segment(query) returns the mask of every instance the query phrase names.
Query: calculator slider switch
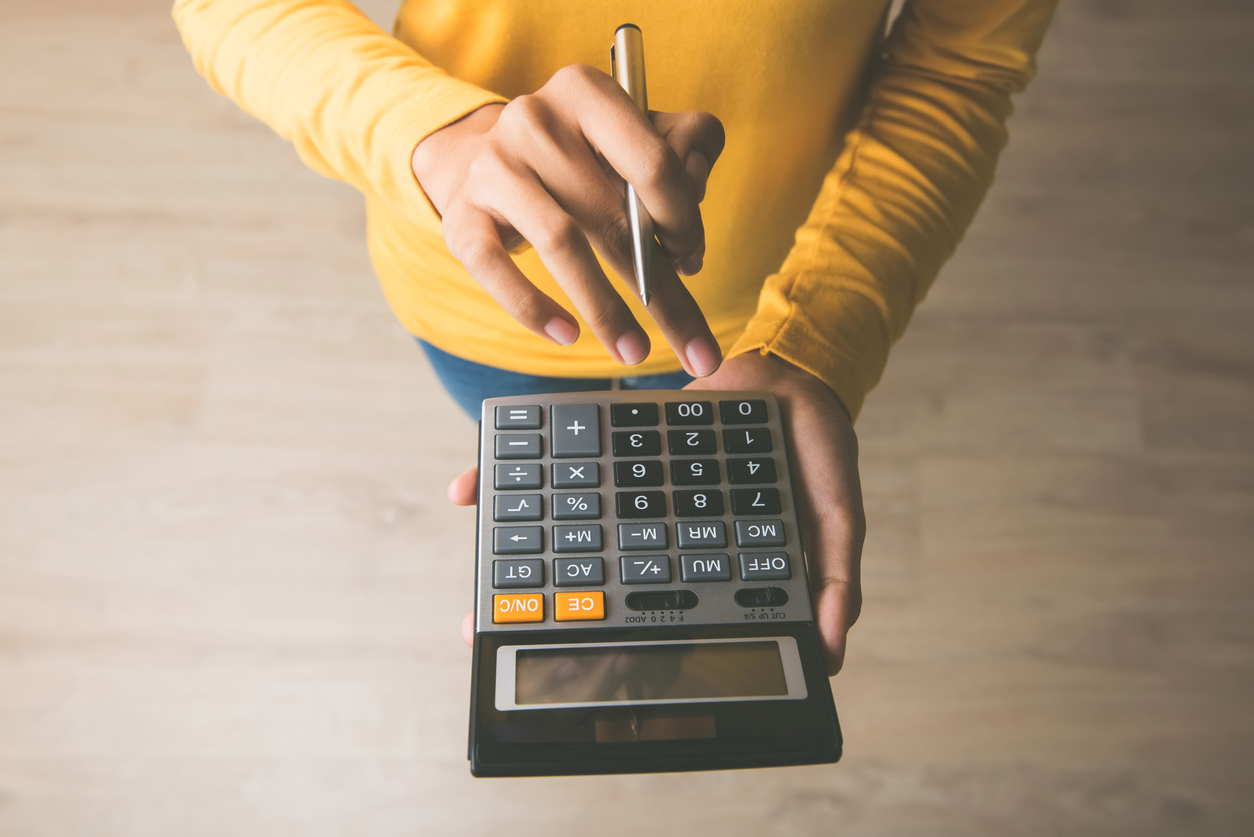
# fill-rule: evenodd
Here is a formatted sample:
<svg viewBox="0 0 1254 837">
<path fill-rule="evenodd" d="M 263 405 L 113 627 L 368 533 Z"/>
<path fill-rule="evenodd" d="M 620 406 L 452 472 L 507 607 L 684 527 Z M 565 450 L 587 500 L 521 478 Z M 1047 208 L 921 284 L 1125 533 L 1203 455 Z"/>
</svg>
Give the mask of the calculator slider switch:
<svg viewBox="0 0 1254 837">
<path fill-rule="evenodd" d="M 765 607 L 779 607 L 788 603 L 788 595 L 785 590 L 775 587 L 767 588 L 742 588 L 734 594 L 735 601 L 741 606 L 746 608 Z"/>
<path fill-rule="evenodd" d="M 690 609 L 697 606 L 699 600 L 695 592 L 688 590 L 673 590 L 671 591 L 642 591 L 630 593 L 626 596 L 625 603 L 629 609 L 637 611 L 662 611 Z"/>
</svg>

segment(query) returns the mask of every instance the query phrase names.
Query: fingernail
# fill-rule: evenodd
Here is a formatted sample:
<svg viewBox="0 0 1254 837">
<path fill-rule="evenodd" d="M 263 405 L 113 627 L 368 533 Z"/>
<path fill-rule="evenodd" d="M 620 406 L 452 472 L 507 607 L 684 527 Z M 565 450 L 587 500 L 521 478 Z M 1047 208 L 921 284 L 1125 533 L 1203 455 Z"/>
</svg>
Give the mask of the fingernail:
<svg viewBox="0 0 1254 837">
<path fill-rule="evenodd" d="M 708 376 L 717 370 L 721 362 L 721 352 L 718 346 L 711 340 L 705 337 L 700 337 L 691 341 L 686 348 L 686 355 L 694 374 L 698 377 Z"/>
<path fill-rule="evenodd" d="M 578 326 L 560 317 L 554 317 L 544 328 L 545 333 L 555 342 L 563 346 L 568 346 L 575 342 L 579 333 Z"/>
<path fill-rule="evenodd" d="M 649 355 L 649 343 L 647 338 L 643 333 L 632 331 L 622 336 L 616 343 L 616 347 L 624 364 L 633 365 L 640 363 Z"/>
<path fill-rule="evenodd" d="M 691 151 L 685 161 L 685 168 L 697 190 L 699 201 L 704 199 L 710 168 L 709 163 L 704 155 L 696 151 Z"/>
</svg>

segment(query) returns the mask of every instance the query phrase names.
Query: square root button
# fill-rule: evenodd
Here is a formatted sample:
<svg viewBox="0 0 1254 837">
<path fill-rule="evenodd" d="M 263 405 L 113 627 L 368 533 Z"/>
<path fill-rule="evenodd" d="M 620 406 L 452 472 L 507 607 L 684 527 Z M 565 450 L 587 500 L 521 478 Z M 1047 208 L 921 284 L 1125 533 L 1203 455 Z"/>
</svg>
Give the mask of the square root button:
<svg viewBox="0 0 1254 837">
<path fill-rule="evenodd" d="M 743 581 L 776 580 L 786 580 L 791 578 L 789 558 L 787 552 L 740 553 L 739 558 L 741 577 Z"/>
</svg>

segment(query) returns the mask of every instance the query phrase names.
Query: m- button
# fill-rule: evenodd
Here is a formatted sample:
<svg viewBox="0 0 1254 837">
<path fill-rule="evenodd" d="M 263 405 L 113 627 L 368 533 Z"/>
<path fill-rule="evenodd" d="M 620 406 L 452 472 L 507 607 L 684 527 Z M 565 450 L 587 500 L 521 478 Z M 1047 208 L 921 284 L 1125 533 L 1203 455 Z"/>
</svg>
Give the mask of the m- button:
<svg viewBox="0 0 1254 837">
<path fill-rule="evenodd" d="M 601 456 L 601 436 L 599 420 L 599 405 L 595 404 L 552 405 L 551 416 L 552 455 L 555 458 L 596 457 Z"/>
</svg>

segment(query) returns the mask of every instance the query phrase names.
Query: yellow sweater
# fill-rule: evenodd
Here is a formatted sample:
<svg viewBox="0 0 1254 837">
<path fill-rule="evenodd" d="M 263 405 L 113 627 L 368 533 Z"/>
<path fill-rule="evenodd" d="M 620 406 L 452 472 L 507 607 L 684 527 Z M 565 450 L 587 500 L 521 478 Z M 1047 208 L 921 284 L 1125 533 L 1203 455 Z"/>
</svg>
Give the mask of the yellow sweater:
<svg viewBox="0 0 1254 837">
<path fill-rule="evenodd" d="M 617 25 L 633 21 L 645 34 L 650 106 L 658 111 L 706 110 L 723 120 L 727 148 L 713 170 L 703 208 L 707 247 L 704 270 L 686 281 L 725 352 L 768 351 L 818 375 L 855 415 L 883 370 L 889 349 L 963 232 L 990 183 L 1011 110 L 1010 95 L 1025 86 L 1056 0 L 910 0 L 885 38 L 886 0 L 403 0 L 392 37 L 343 0 L 177 0 L 174 15 L 197 69 L 213 87 L 290 139 L 309 167 L 357 186 L 367 198 L 369 251 L 389 302 L 406 329 L 448 352 L 482 363 L 531 374 L 592 377 L 672 371 L 680 364 L 632 293 L 620 287 L 655 348 L 647 361 L 628 371 L 610 359 L 585 326 L 572 347 L 557 347 L 514 322 L 478 286 L 444 246 L 438 217 L 411 173 L 411 152 L 424 137 L 481 106 L 536 90 L 559 68 L 578 61 L 608 70 L 608 48 Z M 546 294 L 574 309 L 531 249 L 514 256 L 522 271 Z"/>
</svg>

